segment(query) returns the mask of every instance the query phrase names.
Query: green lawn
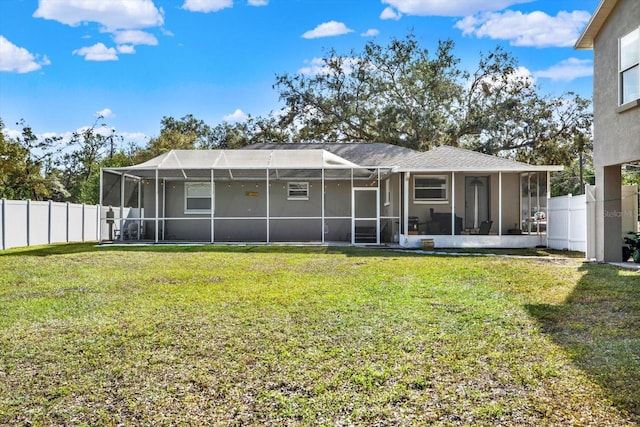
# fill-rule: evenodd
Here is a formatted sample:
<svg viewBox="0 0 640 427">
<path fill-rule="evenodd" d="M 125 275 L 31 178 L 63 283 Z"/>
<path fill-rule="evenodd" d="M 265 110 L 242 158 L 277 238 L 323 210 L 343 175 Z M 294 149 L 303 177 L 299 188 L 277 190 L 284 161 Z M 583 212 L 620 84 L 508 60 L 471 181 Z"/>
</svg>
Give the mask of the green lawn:
<svg viewBox="0 0 640 427">
<path fill-rule="evenodd" d="M 351 248 L 218 246 L 95 247 L 87 243 L 0 252 L 0 425 L 488 425 L 571 425 L 616 426 L 640 424 L 640 274 L 604 265 L 584 264 L 578 259 L 554 254 L 533 258 L 418 255 L 410 252 Z"/>
</svg>

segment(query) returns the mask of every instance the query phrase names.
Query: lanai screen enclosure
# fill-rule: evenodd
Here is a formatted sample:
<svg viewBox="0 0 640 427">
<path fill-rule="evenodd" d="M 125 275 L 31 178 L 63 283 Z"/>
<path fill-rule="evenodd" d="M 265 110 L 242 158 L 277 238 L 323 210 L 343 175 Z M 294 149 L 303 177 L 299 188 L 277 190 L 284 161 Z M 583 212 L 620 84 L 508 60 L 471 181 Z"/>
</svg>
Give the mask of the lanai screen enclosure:
<svg viewBox="0 0 640 427">
<path fill-rule="evenodd" d="M 103 241 L 192 242 L 214 243 L 223 242 L 264 243 L 293 242 L 368 244 L 393 243 L 409 247 L 419 245 L 422 238 L 433 237 L 438 246 L 506 246 L 517 247 L 538 245 L 545 236 L 547 216 L 546 207 L 548 175 L 556 166 L 534 166 L 484 155 L 450 147 L 442 147 L 423 153 L 386 144 L 262 144 L 242 150 L 173 150 L 139 165 L 103 169 L 101 176 L 101 204 L 103 208 Z"/>
</svg>

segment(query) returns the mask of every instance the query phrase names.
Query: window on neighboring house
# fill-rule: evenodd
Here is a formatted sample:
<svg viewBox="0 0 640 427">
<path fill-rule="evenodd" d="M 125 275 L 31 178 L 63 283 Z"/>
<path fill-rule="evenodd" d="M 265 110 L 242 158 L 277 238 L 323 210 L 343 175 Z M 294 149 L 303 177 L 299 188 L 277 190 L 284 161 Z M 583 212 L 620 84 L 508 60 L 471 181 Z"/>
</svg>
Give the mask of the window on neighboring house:
<svg viewBox="0 0 640 427">
<path fill-rule="evenodd" d="M 414 201 L 419 202 L 446 202 L 448 199 L 448 176 L 444 175 L 423 175 L 423 176 L 414 176 Z"/>
<path fill-rule="evenodd" d="M 211 183 L 207 182 L 186 182 L 184 194 L 185 194 L 184 214 L 188 214 L 211 213 Z"/>
<path fill-rule="evenodd" d="M 619 70 L 620 92 L 620 103 L 624 104 L 640 99 L 640 27 L 620 39 L 620 61 Z"/>
<path fill-rule="evenodd" d="M 309 200 L 309 182 L 289 182 L 287 189 L 287 196 L 288 200 Z"/>
</svg>

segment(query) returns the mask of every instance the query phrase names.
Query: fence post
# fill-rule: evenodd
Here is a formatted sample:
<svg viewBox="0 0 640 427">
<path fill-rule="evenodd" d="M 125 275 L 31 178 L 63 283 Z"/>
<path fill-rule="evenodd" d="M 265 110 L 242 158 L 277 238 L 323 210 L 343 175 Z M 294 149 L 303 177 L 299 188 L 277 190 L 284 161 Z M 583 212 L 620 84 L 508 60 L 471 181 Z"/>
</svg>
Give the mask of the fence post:
<svg viewBox="0 0 640 427">
<path fill-rule="evenodd" d="M 48 239 L 47 239 L 49 246 L 51 243 L 52 223 L 52 200 L 48 200 L 48 229 L 47 234 L 48 232 Z"/>
<path fill-rule="evenodd" d="M 26 239 L 27 247 L 31 246 L 30 245 L 30 241 L 31 217 L 31 201 L 29 198 L 26 202 L 26 211 L 27 209 L 26 216 L 27 216 L 26 221 Z"/>
<path fill-rule="evenodd" d="M 81 221 L 82 219 L 81 234 L 82 232 L 81 241 L 84 242 L 85 240 L 85 205 L 86 204 L 82 203 L 82 212 Z"/>
<path fill-rule="evenodd" d="M 2 233 L 2 250 L 5 250 L 6 246 L 6 237 L 5 239 L 6 230 L 5 223 L 6 225 L 5 218 L 5 205 L 6 199 L 2 198 L 1 200 L 0 198 L 1 206 L 1 223 L 0 225 Z"/>
<path fill-rule="evenodd" d="M 572 211 L 571 209 L 572 205 L 572 194 L 568 194 L 567 205 L 567 246 L 568 250 L 571 250 L 571 233 Z"/>
<path fill-rule="evenodd" d="M 101 223 L 100 219 L 101 211 L 101 205 L 97 203 L 96 208 L 96 239 L 100 244 L 102 235 L 101 230 Z"/>
<path fill-rule="evenodd" d="M 70 239 L 70 203 L 68 202 L 66 202 L 66 242 L 69 243 Z"/>
</svg>

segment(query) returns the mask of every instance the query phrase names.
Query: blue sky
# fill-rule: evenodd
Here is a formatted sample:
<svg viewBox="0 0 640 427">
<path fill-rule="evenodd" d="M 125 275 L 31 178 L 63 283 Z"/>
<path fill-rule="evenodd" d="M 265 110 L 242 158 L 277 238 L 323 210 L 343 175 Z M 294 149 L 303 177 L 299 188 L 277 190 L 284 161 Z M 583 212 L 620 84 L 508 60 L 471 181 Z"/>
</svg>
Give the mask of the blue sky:
<svg viewBox="0 0 640 427">
<path fill-rule="evenodd" d="M 0 0 L 0 114 L 8 134 L 15 136 L 17 120 L 24 119 L 41 136 L 66 136 L 93 123 L 98 113 L 104 116 L 106 124 L 127 140 L 142 144 L 159 134 L 162 116 L 182 117 L 190 113 L 212 126 L 224 121 L 242 121 L 247 115 L 264 116 L 283 107 L 273 86 L 276 74 L 313 73 L 319 61 L 331 48 L 347 57 L 351 50 L 360 51 L 370 39 L 385 46 L 391 38 L 403 38 L 412 31 L 422 47 L 435 51 L 438 41 L 451 38 L 456 42 L 455 54 L 462 59 L 462 67 L 472 71 L 477 64 L 480 52 L 488 52 L 501 44 L 518 59 L 524 73 L 530 74 L 545 93 L 558 94 L 572 90 L 590 99 L 592 91 L 592 51 L 574 51 L 574 44 L 600 0 L 177 0 Z"/>
</svg>

